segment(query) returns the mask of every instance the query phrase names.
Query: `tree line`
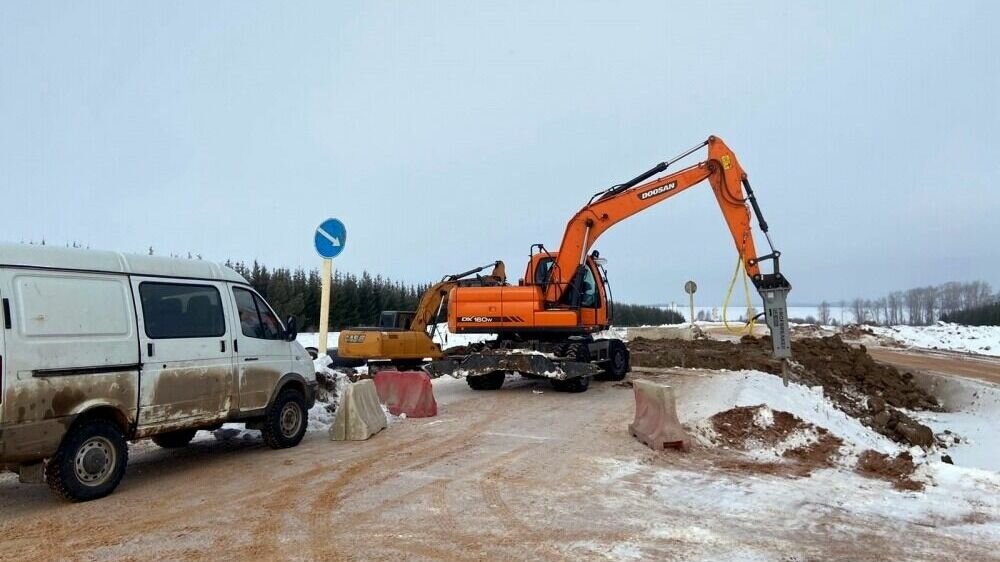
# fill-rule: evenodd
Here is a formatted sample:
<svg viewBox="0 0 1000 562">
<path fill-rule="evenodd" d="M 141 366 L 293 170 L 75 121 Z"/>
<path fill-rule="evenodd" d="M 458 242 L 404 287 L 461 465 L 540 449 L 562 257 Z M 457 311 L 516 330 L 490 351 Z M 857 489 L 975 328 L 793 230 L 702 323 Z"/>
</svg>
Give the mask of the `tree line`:
<svg viewBox="0 0 1000 562">
<path fill-rule="evenodd" d="M 432 283 L 406 284 L 364 271 L 359 275 L 346 272 L 336 272 L 332 280 L 329 326 L 332 332 L 355 326 L 376 325 L 382 310 L 415 310 L 421 297 Z M 227 261 L 226 265 L 238 272 L 269 302 L 283 320 L 289 316 L 296 316 L 300 332 L 318 331 L 320 311 L 321 279 L 318 270 L 270 268 L 256 261 L 250 263 Z M 683 317 L 675 312 L 651 306 L 615 303 L 613 324 L 617 326 L 653 325 L 683 322 Z M 445 311 L 437 321 L 446 321 Z"/>
<path fill-rule="evenodd" d="M 1000 300 L 992 303 L 976 307 L 967 308 L 941 315 L 942 321 L 968 325 L 987 326 L 996 326 L 1000 325 Z"/>
<path fill-rule="evenodd" d="M 917 287 L 902 291 L 895 291 L 876 299 L 854 298 L 848 306 L 854 318 L 855 323 L 862 324 L 891 325 L 929 325 L 940 319 L 953 318 L 960 311 L 985 307 L 997 301 L 999 295 L 994 295 L 990 283 L 982 281 L 950 282 L 935 286 Z M 818 307 L 818 323 L 825 325 L 831 324 L 831 304 L 824 300 Z M 848 307 L 847 301 L 840 301 L 840 307 Z"/>
</svg>

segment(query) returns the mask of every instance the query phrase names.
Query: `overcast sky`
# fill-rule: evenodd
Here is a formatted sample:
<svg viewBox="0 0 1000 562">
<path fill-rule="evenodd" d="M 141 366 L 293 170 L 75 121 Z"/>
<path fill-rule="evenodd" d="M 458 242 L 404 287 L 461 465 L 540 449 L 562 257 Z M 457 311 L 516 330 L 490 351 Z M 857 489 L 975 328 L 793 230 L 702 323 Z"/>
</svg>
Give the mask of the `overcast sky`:
<svg viewBox="0 0 1000 562">
<path fill-rule="evenodd" d="M 998 2 L 646 3 L 533 2 L 267 3 L 241 2 L 4 2 L 0 7 L 0 240 L 79 242 L 98 248 L 203 255 L 207 260 L 258 259 L 273 265 L 318 267 L 311 241 L 316 224 L 330 215 L 344 219 L 350 235 L 337 269 L 377 272 L 408 281 L 425 281 L 501 258 L 516 281 L 535 241 L 556 249 L 566 222 L 596 191 L 633 176 L 716 133 L 727 141 L 749 174 L 794 287 L 790 302 L 883 295 L 888 290 L 955 280 L 985 279 L 1000 286 L 1000 45 Z M 642 303 L 682 301 L 684 280 L 697 279 L 703 304 L 721 302 L 737 255 L 707 183 L 618 225 L 598 241 L 618 299 Z"/>
</svg>

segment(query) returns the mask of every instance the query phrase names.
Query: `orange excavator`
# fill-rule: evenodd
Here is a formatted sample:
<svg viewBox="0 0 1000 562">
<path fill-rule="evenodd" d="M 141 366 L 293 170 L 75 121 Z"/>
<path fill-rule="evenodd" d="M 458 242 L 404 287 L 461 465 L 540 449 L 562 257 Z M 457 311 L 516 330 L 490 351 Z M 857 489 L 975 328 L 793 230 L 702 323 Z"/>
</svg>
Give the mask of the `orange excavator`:
<svg viewBox="0 0 1000 562">
<path fill-rule="evenodd" d="M 586 390 L 592 377 L 621 381 L 630 368 L 628 350 L 622 340 L 593 337 L 612 324 L 613 305 L 605 268 L 597 250 L 590 251 L 599 237 L 613 225 L 708 180 L 717 199 L 745 271 L 764 300 L 764 316 L 771 333 L 775 357 L 790 357 L 786 296 L 792 287 L 779 270 L 780 251 L 775 250 L 752 188 L 733 151 L 719 138 L 714 136 L 676 157 L 661 163 L 633 179 L 595 194 L 569 221 L 558 252 L 550 252 L 541 244 L 533 244 L 524 277 L 518 286 L 456 287 L 451 290 L 448 301 L 449 330 L 454 333 L 496 334 L 496 339 L 467 349 L 466 353 L 433 361 L 426 368 L 431 373 L 466 377 L 470 387 L 477 390 L 497 389 L 503 384 L 506 371 L 550 378 L 558 391 L 579 392 Z M 707 159 L 671 174 L 651 180 L 673 164 L 704 147 L 708 149 Z M 771 252 L 758 256 L 751 228 L 751 208 Z M 760 263 L 772 261 L 772 273 L 762 273 Z"/>
</svg>

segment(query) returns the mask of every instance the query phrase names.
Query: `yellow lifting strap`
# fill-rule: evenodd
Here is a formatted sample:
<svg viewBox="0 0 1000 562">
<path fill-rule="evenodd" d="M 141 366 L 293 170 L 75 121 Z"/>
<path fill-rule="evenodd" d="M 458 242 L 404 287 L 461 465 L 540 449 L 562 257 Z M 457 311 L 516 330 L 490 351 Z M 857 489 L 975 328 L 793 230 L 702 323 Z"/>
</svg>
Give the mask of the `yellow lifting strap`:
<svg viewBox="0 0 1000 562">
<path fill-rule="evenodd" d="M 742 256 L 738 255 L 736 268 L 724 300 L 722 314 L 725 327 L 727 331 L 733 334 L 752 334 L 756 322 L 749 289 L 748 277 L 745 272 L 745 268 Z M 742 328 L 735 330 L 731 328 L 728 322 L 727 315 L 728 304 L 737 280 L 741 272 L 746 296 L 747 314 L 748 319 L 746 323 Z"/>
</svg>

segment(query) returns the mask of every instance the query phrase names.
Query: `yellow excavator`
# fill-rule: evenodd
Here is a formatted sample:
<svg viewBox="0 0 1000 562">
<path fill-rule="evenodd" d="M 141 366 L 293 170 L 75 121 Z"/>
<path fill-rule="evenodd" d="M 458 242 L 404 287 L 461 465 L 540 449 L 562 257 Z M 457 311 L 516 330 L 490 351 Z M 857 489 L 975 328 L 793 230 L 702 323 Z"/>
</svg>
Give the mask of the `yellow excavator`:
<svg viewBox="0 0 1000 562">
<path fill-rule="evenodd" d="M 505 265 L 501 260 L 460 273 L 446 276 L 432 286 L 423 294 L 415 311 L 382 311 L 377 327 L 357 327 L 344 330 L 340 333 L 337 354 L 340 358 L 366 361 L 371 369 L 395 368 L 400 370 L 417 369 L 429 359 L 437 360 L 444 356 L 439 344 L 434 341 L 437 329 L 436 319 L 440 314 L 451 290 L 460 287 L 489 287 L 506 285 Z M 493 270 L 487 275 L 478 275 L 491 266 Z"/>
</svg>

